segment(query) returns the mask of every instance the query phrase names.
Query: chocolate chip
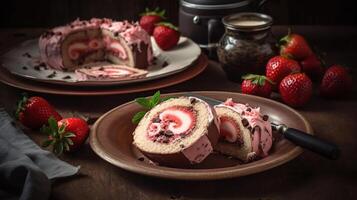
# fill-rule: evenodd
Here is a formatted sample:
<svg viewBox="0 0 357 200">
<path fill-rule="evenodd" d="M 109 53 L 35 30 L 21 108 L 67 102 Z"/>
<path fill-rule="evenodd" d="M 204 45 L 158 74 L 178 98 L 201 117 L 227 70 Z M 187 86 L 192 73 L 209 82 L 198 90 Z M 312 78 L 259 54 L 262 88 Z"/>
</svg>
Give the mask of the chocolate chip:
<svg viewBox="0 0 357 200">
<path fill-rule="evenodd" d="M 243 110 L 242 115 L 245 115 L 245 111 L 244 112 Z"/>
<path fill-rule="evenodd" d="M 104 67 L 101 67 L 97 70 L 101 71 L 104 71 Z"/>
<path fill-rule="evenodd" d="M 174 135 L 172 131 L 169 130 L 165 132 L 164 135 L 168 137 L 172 137 Z"/>
<path fill-rule="evenodd" d="M 243 118 L 242 121 L 241 121 L 244 127 L 247 127 L 249 124 L 248 120 L 245 118 Z"/>
<path fill-rule="evenodd" d="M 167 66 L 168 66 L 168 62 L 165 61 L 165 63 L 164 61 L 161 67 L 163 68 Z"/>
<path fill-rule="evenodd" d="M 34 68 L 35 70 L 40 71 L 41 71 L 40 66 L 39 65 L 35 65 Z"/>
<path fill-rule="evenodd" d="M 14 121 L 12 121 L 10 122 L 12 126 L 16 127 L 16 122 Z"/>
<path fill-rule="evenodd" d="M 25 66 L 22 67 L 23 70 L 27 70 L 28 68 Z"/>
<path fill-rule="evenodd" d="M 70 25 L 70 28 L 74 28 L 74 25 Z"/>
<path fill-rule="evenodd" d="M 180 148 L 184 148 L 185 146 L 182 144 L 180 144 Z"/>
<path fill-rule="evenodd" d="M 56 76 L 56 72 L 54 70 L 52 73 L 47 76 L 47 78 L 52 78 Z"/>
<path fill-rule="evenodd" d="M 191 104 L 195 104 L 197 101 L 197 99 L 193 98 L 191 98 L 190 101 Z"/>
<path fill-rule="evenodd" d="M 181 138 L 185 138 L 187 136 L 183 133 L 181 134 L 180 135 Z"/>
<path fill-rule="evenodd" d="M 141 157 L 137 159 L 140 161 L 144 161 L 144 157 Z"/>
<path fill-rule="evenodd" d="M 246 111 L 251 112 L 251 108 L 247 108 Z"/>
<path fill-rule="evenodd" d="M 119 35 L 119 32 L 115 32 L 114 35 L 116 37 L 120 36 Z"/>
<path fill-rule="evenodd" d="M 28 53 L 27 52 L 22 55 L 22 56 L 30 58 L 33 57 Z"/>
<path fill-rule="evenodd" d="M 252 128 L 253 127 L 249 126 L 246 128 L 251 132 L 252 132 Z"/>
<path fill-rule="evenodd" d="M 270 118 L 269 117 L 268 115 L 264 115 L 263 118 L 264 121 L 266 121 Z"/>
<path fill-rule="evenodd" d="M 154 118 L 152 122 L 155 123 L 160 123 L 161 121 L 159 117 L 155 117 L 157 118 Z"/>
<path fill-rule="evenodd" d="M 170 138 L 165 137 L 162 142 L 167 144 L 167 142 L 168 144 L 170 140 L 168 139 Z"/>
<path fill-rule="evenodd" d="M 68 76 L 65 76 L 61 79 L 71 79 L 71 76 L 67 75 Z"/>
<path fill-rule="evenodd" d="M 160 132 L 159 130 L 159 135 L 164 135 L 165 133 L 165 131 L 161 130 Z"/>
</svg>

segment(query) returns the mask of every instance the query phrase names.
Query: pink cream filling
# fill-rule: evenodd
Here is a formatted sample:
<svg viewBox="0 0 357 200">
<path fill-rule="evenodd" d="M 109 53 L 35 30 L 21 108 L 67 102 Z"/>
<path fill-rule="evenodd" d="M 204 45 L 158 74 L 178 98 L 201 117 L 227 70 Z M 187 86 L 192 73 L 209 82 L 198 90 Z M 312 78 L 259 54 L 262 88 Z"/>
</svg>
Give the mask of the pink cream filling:
<svg viewBox="0 0 357 200">
<path fill-rule="evenodd" d="M 239 127 L 237 127 L 236 123 L 229 117 L 220 117 L 220 131 L 219 131 L 222 137 L 224 137 L 224 139 L 230 142 L 236 142 L 237 140 L 240 136 L 240 131 Z"/>
<path fill-rule="evenodd" d="M 240 114 L 243 118 L 247 119 L 247 120 L 249 124 L 252 128 L 252 151 L 254 152 L 258 155 L 262 157 L 264 157 L 268 155 L 268 153 L 272 146 L 272 129 L 269 121 L 264 121 L 262 117 L 260 112 L 260 108 L 251 108 L 250 106 L 239 103 L 236 103 L 231 100 L 233 99 L 227 99 L 222 105 L 231 107 Z"/>
<path fill-rule="evenodd" d="M 147 131 L 148 138 L 153 141 L 157 141 L 162 142 L 162 139 L 167 139 L 171 141 L 178 137 L 183 137 L 189 134 L 192 130 L 195 125 L 195 115 L 194 111 L 189 108 L 181 106 L 175 106 L 167 108 L 156 116 L 149 125 Z"/>
<path fill-rule="evenodd" d="M 75 42 L 70 45 L 68 50 L 70 59 L 74 60 L 78 59 L 81 55 L 96 51 L 100 49 L 104 48 L 108 51 L 112 52 L 115 55 L 119 57 L 124 60 L 128 58 L 127 54 L 123 46 L 117 41 L 112 39 L 107 36 L 102 40 L 100 39 L 92 39 L 87 41 L 83 41 Z"/>
</svg>

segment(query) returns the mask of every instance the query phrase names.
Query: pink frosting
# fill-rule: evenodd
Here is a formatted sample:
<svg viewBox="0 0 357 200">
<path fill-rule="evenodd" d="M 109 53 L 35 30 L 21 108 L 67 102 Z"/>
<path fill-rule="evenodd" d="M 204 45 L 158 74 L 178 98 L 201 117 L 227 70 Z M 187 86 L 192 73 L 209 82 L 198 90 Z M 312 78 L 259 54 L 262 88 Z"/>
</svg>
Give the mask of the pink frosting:
<svg viewBox="0 0 357 200">
<path fill-rule="evenodd" d="M 187 159 L 193 164 L 202 162 L 213 150 L 213 148 L 206 134 L 200 138 L 189 148 L 184 149 L 182 152 Z"/>
<path fill-rule="evenodd" d="M 243 104 L 234 102 L 230 97 L 224 103 L 218 106 L 227 106 L 234 109 L 237 112 L 244 118 L 248 121 L 249 124 L 252 128 L 252 152 L 255 152 L 259 156 L 264 157 L 268 155 L 268 153 L 272 146 L 272 129 L 269 120 L 264 121 L 259 107 L 253 108 L 247 104 Z"/>
<path fill-rule="evenodd" d="M 47 32 L 42 35 L 39 40 L 39 44 L 41 60 L 46 63 L 50 66 L 56 69 L 65 69 L 61 53 L 61 45 L 66 36 L 75 31 L 86 29 L 106 29 L 112 32 L 117 33 L 132 47 L 135 44 L 139 51 L 141 51 L 140 45 L 142 42 L 148 45 L 147 59 L 148 63 L 151 63 L 153 59 L 152 47 L 150 37 L 145 30 L 140 27 L 138 23 L 130 23 L 127 21 L 114 21 L 105 18 L 103 19 L 94 18 L 90 20 L 81 20 L 77 19 L 69 24 L 64 26 L 57 27 Z"/>
</svg>

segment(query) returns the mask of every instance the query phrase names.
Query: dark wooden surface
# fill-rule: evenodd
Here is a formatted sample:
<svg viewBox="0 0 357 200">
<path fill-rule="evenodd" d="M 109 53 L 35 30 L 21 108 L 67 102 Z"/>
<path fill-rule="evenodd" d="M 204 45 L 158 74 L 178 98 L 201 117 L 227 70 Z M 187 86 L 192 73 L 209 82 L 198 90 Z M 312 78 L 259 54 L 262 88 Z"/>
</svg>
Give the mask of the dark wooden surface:
<svg viewBox="0 0 357 200">
<path fill-rule="evenodd" d="M 283 165 L 262 173 L 228 180 L 197 182 L 164 180 L 142 176 L 121 170 L 102 160 L 93 152 L 87 143 L 77 153 L 63 155 L 62 159 L 72 164 L 81 166 L 80 174 L 74 177 L 58 180 L 53 183 L 51 199 L 196 199 L 300 199 L 357 199 L 357 132 L 357 92 L 355 86 L 353 93 L 347 97 L 339 100 L 327 100 L 315 95 L 306 107 L 297 110 L 308 119 L 318 137 L 326 139 L 339 145 L 342 152 L 341 158 L 336 161 L 327 160 L 307 151 L 297 158 Z M 357 64 L 356 58 L 357 52 L 355 48 L 357 44 L 357 27 L 298 26 L 292 28 L 297 32 L 303 34 L 325 54 L 327 63 L 340 63 L 352 68 L 353 78 L 357 80 L 356 72 Z M 90 116 L 97 117 L 112 108 L 135 97 L 153 94 L 151 91 L 137 94 L 93 97 L 66 97 L 55 95 L 36 94 L 46 98 L 65 115 L 75 112 Z M 240 85 L 226 80 L 225 75 L 216 61 L 210 61 L 208 68 L 201 74 L 189 81 L 160 90 L 164 92 L 170 92 L 194 90 L 214 90 L 240 92 Z M 0 33 L 0 49 L 3 50 L 17 42 L 38 35 L 41 30 L 33 29 L 12 30 L 8 29 Z M 14 106 L 15 100 L 22 91 L 0 84 L 0 102 L 9 110 Z M 44 136 L 35 132 L 25 131 L 38 143 L 44 140 Z M 286 27 L 274 27 L 274 34 L 279 35 L 285 32 Z"/>
<path fill-rule="evenodd" d="M 15 0 L 3 1 L 0 7 L 0 27 L 51 27 L 66 23 L 77 18 L 87 19 L 93 17 L 107 17 L 115 19 L 122 19 L 137 20 L 138 14 L 148 7 L 153 8 L 158 6 L 167 10 L 168 18 L 176 24 L 178 20 L 178 16 L 179 0 L 81 0 L 37 0 L 33 1 Z M 357 25 L 357 15 L 353 0 L 331 0 L 327 1 L 323 0 L 269 0 L 261 11 L 272 16 L 276 24 L 307 24 L 314 25 L 318 24 L 331 25 Z"/>
</svg>

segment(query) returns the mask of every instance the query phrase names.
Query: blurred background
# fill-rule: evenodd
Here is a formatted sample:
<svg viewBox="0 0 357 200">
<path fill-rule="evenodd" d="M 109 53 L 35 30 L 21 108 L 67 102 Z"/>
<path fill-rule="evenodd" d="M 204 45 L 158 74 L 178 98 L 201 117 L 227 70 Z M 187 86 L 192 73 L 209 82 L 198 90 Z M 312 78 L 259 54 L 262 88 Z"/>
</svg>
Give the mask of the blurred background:
<svg viewBox="0 0 357 200">
<path fill-rule="evenodd" d="M 88 19 L 92 17 L 106 17 L 120 20 L 121 19 L 137 20 L 139 13 L 143 11 L 146 7 L 153 8 L 157 6 L 166 9 L 169 19 L 177 24 L 178 20 L 179 0 L 36 0 L 32 1 L 26 0 L 9 0 L 3 3 L 0 8 L 1 18 L 1 28 L 20 27 L 50 27 L 64 24 L 78 17 L 82 19 Z M 273 16 L 276 25 L 340 25 L 357 26 L 357 12 L 355 12 L 355 1 L 350 0 L 269 0 L 262 9 L 262 12 Z"/>
</svg>

